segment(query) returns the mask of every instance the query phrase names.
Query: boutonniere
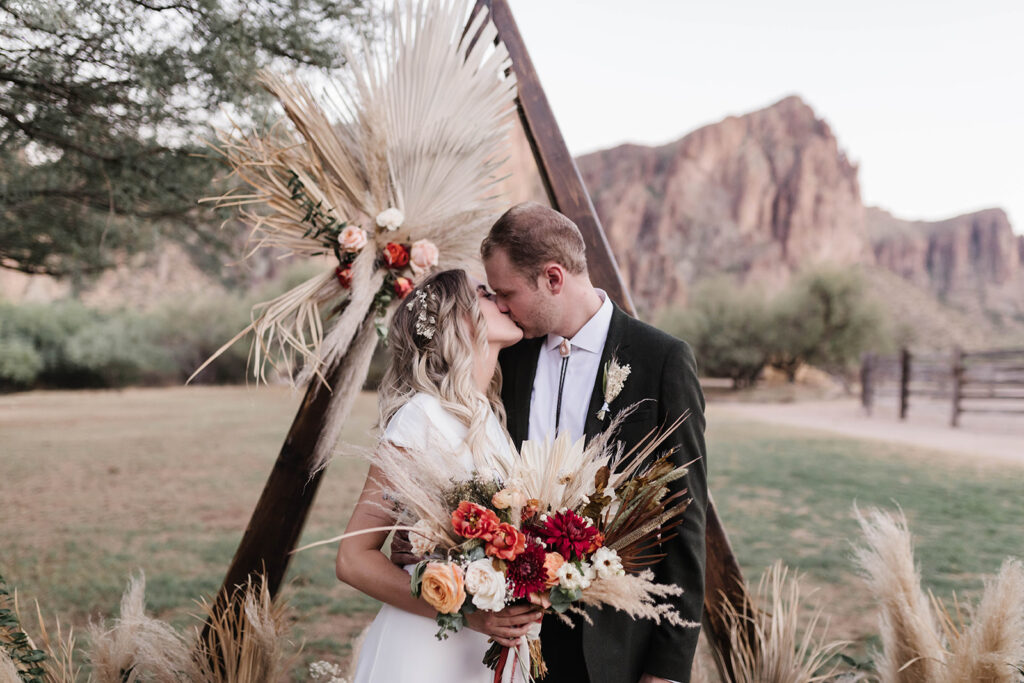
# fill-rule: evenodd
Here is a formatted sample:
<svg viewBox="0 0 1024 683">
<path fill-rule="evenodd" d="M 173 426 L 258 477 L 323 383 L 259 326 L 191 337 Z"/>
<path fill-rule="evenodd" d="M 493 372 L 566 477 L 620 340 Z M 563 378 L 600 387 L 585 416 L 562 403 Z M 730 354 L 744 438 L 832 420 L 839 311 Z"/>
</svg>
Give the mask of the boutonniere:
<svg viewBox="0 0 1024 683">
<path fill-rule="evenodd" d="M 598 419 L 603 421 L 607 415 L 611 403 L 618 396 L 622 389 L 626 380 L 631 372 L 630 364 L 620 365 L 617 359 L 614 357 L 605 363 L 603 372 L 602 387 L 604 401 L 602 406 L 597 415 Z"/>
</svg>

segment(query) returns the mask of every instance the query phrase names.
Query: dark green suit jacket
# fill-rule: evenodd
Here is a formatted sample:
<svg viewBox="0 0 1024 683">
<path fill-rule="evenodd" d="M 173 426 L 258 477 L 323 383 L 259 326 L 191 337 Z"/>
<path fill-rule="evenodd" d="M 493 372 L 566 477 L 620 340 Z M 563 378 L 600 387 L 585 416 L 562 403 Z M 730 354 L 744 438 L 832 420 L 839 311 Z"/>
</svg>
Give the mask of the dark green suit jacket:
<svg viewBox="0 0 1024 683">
<path fill-rule="evenodd" d="M 678 488 L 687 488 L 690 502 L 677 536 L 663 544 L 662 551 L 668 555 L 653 568 L 659 582 L 680 585 L 685 591 L 675 602 L 682 618 L 700 624 L 703 606 L 705 561 L 705 522 L 707 495 L 704 431 L 704 399 L 697 378 L 695 360 L 688 344 L 631 317 L 615 306 L 600 367 L 612 357 L 632 368 L 620 394 L 610 405 L 612 415 L 639 401 L 639 407 L 625 419 L 618 436 L 627 451 L 652 429 L 670 424 L 687 409 L 691 416 L 663 443 L 663 449 L 677 447 L 672 459 L 679 465 L 694 461 Z M 592 683 L 636 683 L 644 672 L 681 682 L 688 682 L 700 629 L 657 625 L 648 620 L 634 620 L 624 613 L 608 608 L 588 611 L 595 624 L 569 629 L 546 617 L 542 631 L 543 653 L 552 670 L 545 682 L 566 683 L 587 678 L 575 675 L 579 670 L 581 653 Z M 506 410 L 508 429 L 518 448 L 527 437 L 531 392 L 543 338 L 524 340 L 499 355 L 503 378 L 502 399 Z M 585 432 L 588 441 L 609 423 L 596 418 L 603 401 L 600 369 L 587 412 Z"/>
</svg>

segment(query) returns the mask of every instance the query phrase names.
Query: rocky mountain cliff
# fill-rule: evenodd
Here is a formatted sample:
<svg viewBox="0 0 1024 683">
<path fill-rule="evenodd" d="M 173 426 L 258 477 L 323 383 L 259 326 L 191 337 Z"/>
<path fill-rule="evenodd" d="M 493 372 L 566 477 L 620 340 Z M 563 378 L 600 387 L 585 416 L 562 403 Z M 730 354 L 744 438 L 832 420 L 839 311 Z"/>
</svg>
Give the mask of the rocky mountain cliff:
<svg viewBox="0 0 1024 683">
<path fill-rule="evenodd" d="M 583 156 L 577 162 L 617 258 L 628 279 L 639 308 L 649 313 L 685 302 L 688 290 L 700 279 L 724 272 L 771 289 L 783 285 L 798 268 L 824 262 L 878 267 L 899 275 L 909 285 L 929 291 L 941 303 L 1024 322 L 1024 237 L 1015 236 L 1003 210 L 991 209 L 937 222 L 909 222 L 862 204 L 856 166 L 849 161 L 827 123 L 795 95 L 753 113 L 705 126 L 674 142 L 658 147 L 625 145 Z"/>
</svg>

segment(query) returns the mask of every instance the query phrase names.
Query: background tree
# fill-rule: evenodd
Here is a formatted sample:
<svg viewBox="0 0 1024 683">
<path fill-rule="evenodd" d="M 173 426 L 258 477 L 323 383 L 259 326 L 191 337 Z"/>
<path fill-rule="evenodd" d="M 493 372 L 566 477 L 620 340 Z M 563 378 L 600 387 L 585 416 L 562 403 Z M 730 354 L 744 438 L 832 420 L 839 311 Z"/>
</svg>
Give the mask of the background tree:
<svg viewBox="0 0 1024 683">
<path fill-rule="evenodd" d="M 208 209 L 197 209 L 196 200 L 211 193 L 211 183 L 221 167 L 216 161 L 198 155 L 226 104 L 234 117 L 259 119 L 268 102 L 258 92 L 253 79 L 259 68 L 339 67 L 343 43 L 371 34 L 373 22 L 366 0 L 256 0 L 250 3 L 213 0 L 0 0 L 0 267 L 61 276 L 95 272 L 112 265 L 112 255 L 150 247 L 158 235 L 175 239 L 208 258 L 225 246 L 216 233 L 217 222 Z"/>
<path fill-rule="evenodd" d="M 721 276 L 698 285 L 692 294 L 688 308 L 670 314 L 662 320 L 660 326 L 672 334 L 687 341 L 693 348 L 701 375 L 730 378 L 736 388 L 752 385 L 768 361 L 769 320 L 763 296 L 752 290 L 739 288 L 728 276 Z"/>
<path fill-rule="evenodd" d="M 794 381 L 797 369 L 803 364 L 810 364 L 840 375 L 844 374 L 866 349 L 887 346 L 886 321 L 879 306 L 868 296 L 862 275 L 858 270 L 850 268 L 821 267 L 804 273 L 772 302 L 767 344 L 772 366 L 782 370 L 790 382 Z"/>
</svg>

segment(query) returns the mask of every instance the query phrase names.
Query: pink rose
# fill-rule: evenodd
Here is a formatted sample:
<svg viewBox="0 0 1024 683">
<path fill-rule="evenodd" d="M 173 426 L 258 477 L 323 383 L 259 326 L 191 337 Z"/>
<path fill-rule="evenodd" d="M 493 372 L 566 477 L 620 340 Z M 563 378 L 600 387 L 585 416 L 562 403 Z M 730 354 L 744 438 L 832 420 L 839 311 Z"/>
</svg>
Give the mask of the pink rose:
<svg viewBox="0 0 1024 683">
<path fill-rule="evenodd" d="M 418 274 L 425 271 L 438 264 L 439 258 L 439 250 L 433 242 L 425 239 L 420 239 L 412 244 L 410 252 L 410 258 L 412 269 Z"/>
<path fill-rule="evenodd" d="M 362 249 L 367 243 L 368 239 L 366 231 L 359 227 L 350 225 L 341 231 L 338 238 L 339 245 L 347 252 L 356 252 Z"/>
</svg>

